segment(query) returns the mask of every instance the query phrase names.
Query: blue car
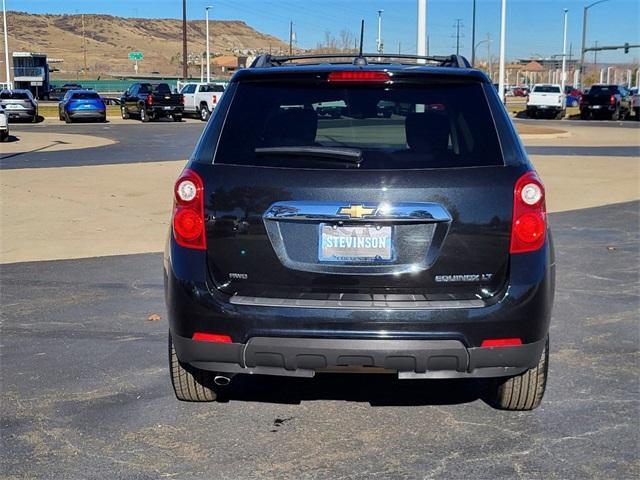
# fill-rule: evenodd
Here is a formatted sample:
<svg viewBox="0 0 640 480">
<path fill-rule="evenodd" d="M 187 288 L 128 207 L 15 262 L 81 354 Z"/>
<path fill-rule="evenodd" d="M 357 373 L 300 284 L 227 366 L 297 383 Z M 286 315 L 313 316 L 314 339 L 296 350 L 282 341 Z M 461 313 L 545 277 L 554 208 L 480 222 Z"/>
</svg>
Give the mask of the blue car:
<svg viewBox="0 0 640 480">
<path fill-rule="evenodd" d="M 102 99 L 95 91 L 89 90 L 69 90 L 59 103 L 59 119 L 63 120 L 67 123 L 71 123 L 77 119 L 93 119 L 102 122 L 106 122 L 106 107 L 105 103 Z"/>
</svg>

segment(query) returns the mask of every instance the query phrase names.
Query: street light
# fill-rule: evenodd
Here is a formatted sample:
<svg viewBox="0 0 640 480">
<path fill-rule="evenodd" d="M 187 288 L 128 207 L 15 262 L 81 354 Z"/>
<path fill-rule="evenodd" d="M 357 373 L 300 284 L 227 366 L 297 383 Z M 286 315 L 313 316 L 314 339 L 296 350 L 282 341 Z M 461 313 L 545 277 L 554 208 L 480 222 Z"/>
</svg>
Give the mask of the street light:
<svg viewBox="0 0 640 480">
<path fill-rule="evenodd" d="M 506 0 L 502 0 L 501 5 L 501 20 L 500 41 L 499 64 L 499 95 L 500 99 L 504 104 L 505 98 L 505 60 L 506 38 L 505 40 L 506 32 Z"/>
<path fill-rule="evenodd" d="M 561 91 L 564 95 L 565 90 L 566 78 L 566 59 L 567 51 L 566 53 L 567 45 L 567 27 L 568 9 L 564 8 L 564 22 L 563 45 L 562 66 Z"/>
<path fill-rule="evenodd" d="M 583 88 L 583 78 L 585 47 L 586 37 L 587 23 L 587 19 L 588 9 L 594 6 L 610 0 L 599 0 L 584 7 L 583 16 L 582 39 L 582 44 L 580 64 L 580 87 Z"/>
<path fill-rule="evenodd" d="M 382 13 L 385 11 L 381 9 L 379 10 L 378 11 L 378 31 L 377 46 L 377 50 L 380 55 L 383 51 L 382 30 Z"/>
<path fill-rule="evenodd" d="M 6 9 L 5 0 L 2 0 L 3 18 L 4 43 L 5 57 L 5 68 L 6 76 L 7 88 L 11 88 L 10 75 L 9 58 L 8 41 L 8 37 L 6 15 Z"/>
<path fill-rule="evenodd" d="M 209 26 L 209 10 L 214 7 L 210 6 L 205 6 L 206 28 L 206 73 L 207 83 L 211 82 L 210 81 L 210 61 Z"/>
</svg>

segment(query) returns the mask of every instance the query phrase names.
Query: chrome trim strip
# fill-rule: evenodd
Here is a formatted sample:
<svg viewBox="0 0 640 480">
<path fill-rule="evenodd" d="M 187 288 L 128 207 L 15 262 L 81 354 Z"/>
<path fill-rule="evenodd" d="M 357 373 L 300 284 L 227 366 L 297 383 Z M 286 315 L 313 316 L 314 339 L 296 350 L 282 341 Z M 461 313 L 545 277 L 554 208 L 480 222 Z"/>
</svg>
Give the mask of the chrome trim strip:
<svg viewBox="0 0 640 480">
<path fill-rule="evenodd" d="M 427 310 L 450 309 L 461 309 L 480 308 L 486 306 L 485 302 L 479 299 L 463 300 L 430 301 L 426 300 L 394 301 L 390 301 L 383 298 L 377 299 L 375 297 L 386 297 L 383 295 L 375 295 L 372 300 L 322 300 L 254 297 L 235 295 L 230 298 L 230 303 L 236 305 L 274 307 L 309 308 L 317 308 L 334 309 L 338 308 L 355 309 L 420 309 Z"/>
<path fill-rule="evenodd" d="M 319 221 L 380 222 L 407 223 L 428 223 L 451 222 L 451 217 L 447 210 L 439 204 L 427 202 L 409 203 L 390 203 L 382 202 L 378 203 L 366 202 L 325 202 L 303 201 L 286 201 L 273 203 L 263 216 L 264 220 L 291 221 Z M 374 209 L 373 213 L 364 215 L 358 218 L 354 218 L 347 214 L 340 214 L 339 211 L 356 205 L 368 209 Z"/>
</svg>

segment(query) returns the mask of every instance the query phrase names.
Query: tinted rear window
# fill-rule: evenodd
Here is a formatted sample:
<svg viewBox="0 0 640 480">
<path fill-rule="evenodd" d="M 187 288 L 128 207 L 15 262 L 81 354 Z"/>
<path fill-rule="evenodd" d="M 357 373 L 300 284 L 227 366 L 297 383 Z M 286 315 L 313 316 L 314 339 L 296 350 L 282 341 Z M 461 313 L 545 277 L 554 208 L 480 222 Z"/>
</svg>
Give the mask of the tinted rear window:
<svg viewBox="0 0 640 480">
<path fill-rule="evenodd" d="M 10 99 L 23 100 L 27 100 L 29 99 L 29 95 L 25 92 L 2 92 L 0 95 L 0 99 Z"/>
<path fill-rule="evenodd" d="M 220 138 L 214 163 L 301 168 L 337 168 L 354 167 L 346 162 L 314 158 L 308 155 L 265 155 L 263 150 L 277 147 L 323 147 L 356 149 L 362 152 L 361 169 L 415 169 L 504 165 L 491 113 L 481 84 L 446 84 L 384 87 L 287 84 L 240 83 L 234 96 Z"/>
<path fill-rule="evenodd" d="M 73 99 L 98 99 L 100 98 L 98 94 L 96 93 L 74 93 L 72 96 Z"/>
<path fill-rule="evenodd" d="M 601 86 L 595 85 L 590 88 L 589 93 L 590 94 L 614 94 L 618 93 L 618 89 L 617 86 Z"/>
<path fill-rule="evenodd" d="M 223 85 L 202 85 L 200 89 L 201 92 L 224 92 L 224 89 Z"/>
<path fill-rule="evenodd" d="M 560 87 L 556 86 L 535 86 L 533 92 L 538 93 L 561 93 L 561 91 Z"/>
</svg>

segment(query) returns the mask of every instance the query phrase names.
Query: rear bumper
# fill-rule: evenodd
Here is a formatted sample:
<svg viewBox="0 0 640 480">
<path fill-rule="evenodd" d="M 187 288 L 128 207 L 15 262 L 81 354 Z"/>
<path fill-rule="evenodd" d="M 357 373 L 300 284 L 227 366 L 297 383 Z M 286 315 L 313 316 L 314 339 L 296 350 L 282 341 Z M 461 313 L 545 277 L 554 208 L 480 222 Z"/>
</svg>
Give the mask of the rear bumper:
<svg viewBox="0 0 640 480">
<path fill-rule="evenodd" d="M 105 110 L 73 110 L 66 112 L 70 118 L 103 118 L 106 114 Z"/>
<path fill-rule="evenodd" d="M 32 119 L 36 116 L 36 111 L 34 110 L 18 110 L 20 111 L 12 110 L 6 110 L 6 114 L 7 114 L 9 119 Z"/>
<path fill-rule="evenodd" d="M 357 369 L 365 372 L 369 369 L 382 369 L 398 373 L 400 378 L 438 378 L 442 379 L 459 378 L 478 378 L 516 375 L 536 365 L 544 348 L 545 340 L 513 347 L 467 348 L 460 340 L 401 340 L 379 339 L 333 339 L 311 338 L 254 337 L 245 343 L 213 343 L 194 341 L 188 338 L 173 335 L 173 342 L 179 359 L 200 369 L 232 374 L 236 373 L 312 377 L 318 371 L 340 368 Z"/>
<path fill-rule="evenodd" d="M 527 105 L 527 110 L 530 111 L 554 112 L 558 112 L 564 110 L 564 107 L 561 105 L 557 105 L 553 106 L 549 105 Z"/>
<path fill-rule="evenodd" d="M 157 116 L 161 116 L 177 114 L 179 115 L 183 114 L 184 110 L 183 106 L 168 106 L 166 109 L 165 106 L 155 106 L 151 107 L 147 107 L 147 111 L 150 115 Z"/>
</svg>

